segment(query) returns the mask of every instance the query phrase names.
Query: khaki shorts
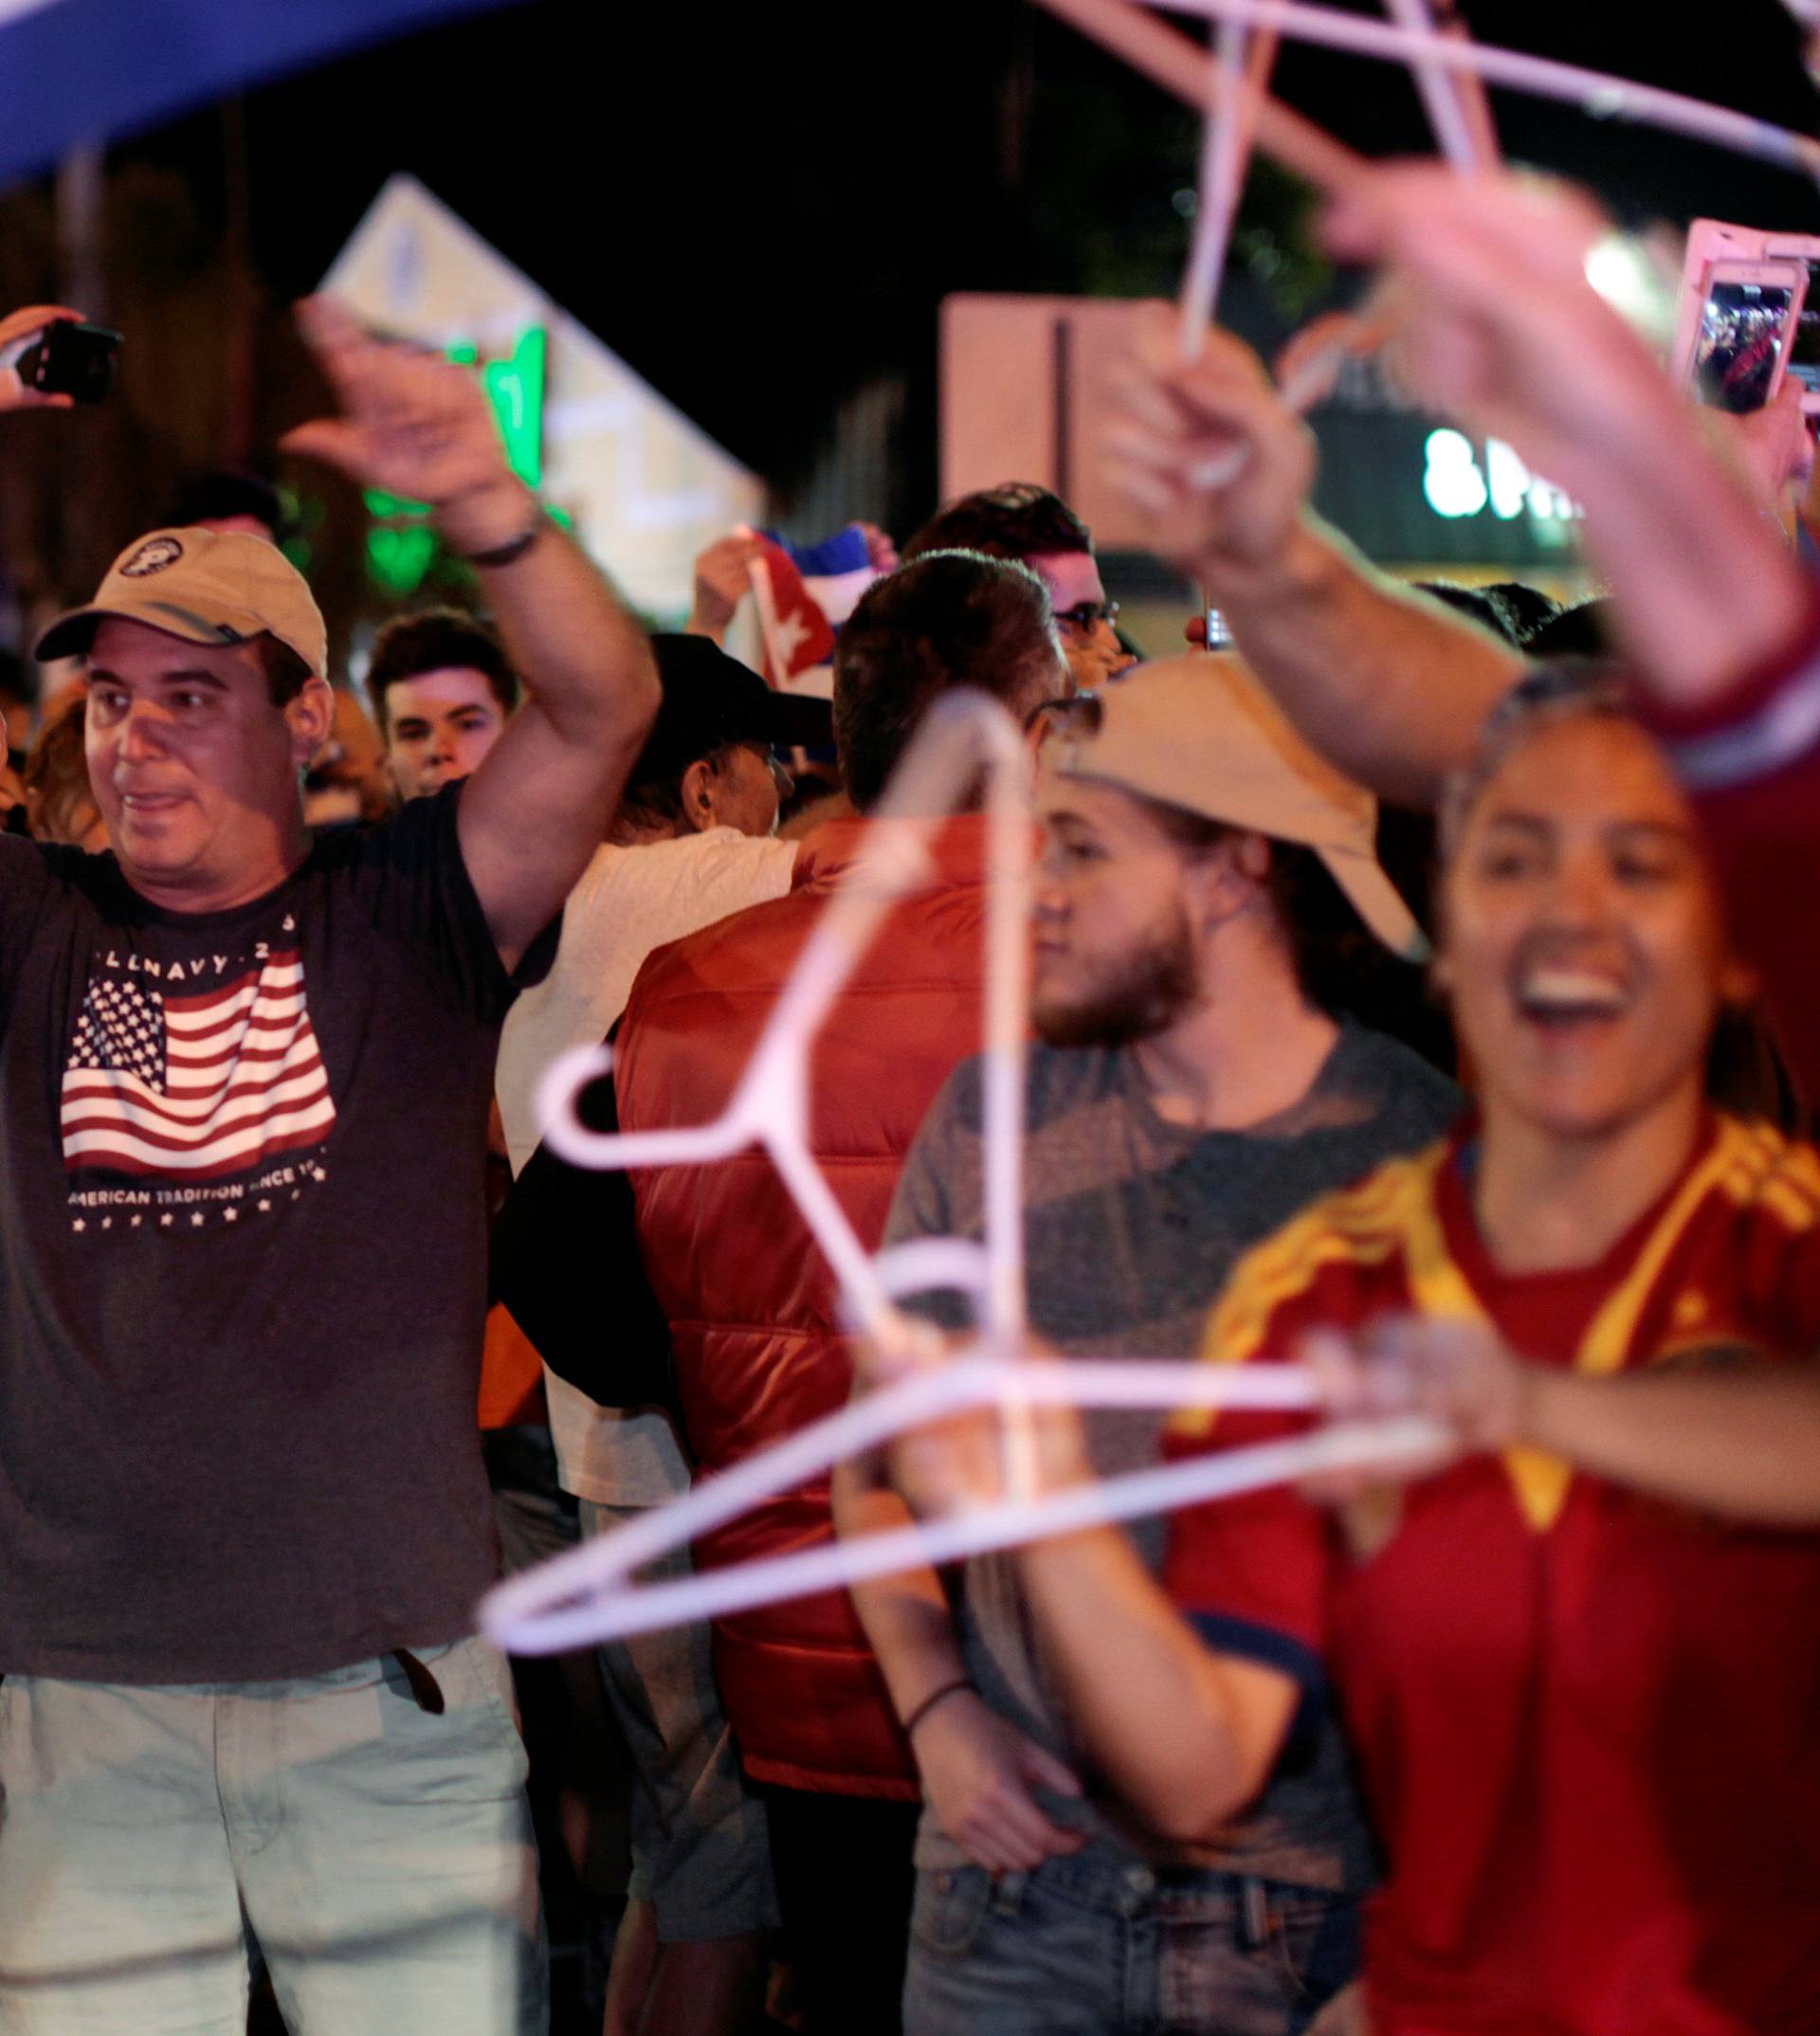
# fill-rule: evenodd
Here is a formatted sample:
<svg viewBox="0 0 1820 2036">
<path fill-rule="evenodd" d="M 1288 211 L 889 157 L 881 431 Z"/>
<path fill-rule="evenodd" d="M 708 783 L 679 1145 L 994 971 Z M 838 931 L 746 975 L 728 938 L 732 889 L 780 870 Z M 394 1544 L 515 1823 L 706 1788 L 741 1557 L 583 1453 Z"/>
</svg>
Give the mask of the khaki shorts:
<svg viewBox="0 0 1820 2036">
<path fill-rule="evenodd" d="M 16 2036 L 245 2036 L 251 1939 L 257 1939 L 292 2036 L 529 2036 L 547 2027 L 546 1984 L 522 1746 L 514 1718 L 507 1664 L 478 1639 L 422 1652 L 418 1691 L 396 1655 L 284 1682 L 142 1688 L 9 1676 L 0 1684 L 0 2033 Z"/>
</svg>

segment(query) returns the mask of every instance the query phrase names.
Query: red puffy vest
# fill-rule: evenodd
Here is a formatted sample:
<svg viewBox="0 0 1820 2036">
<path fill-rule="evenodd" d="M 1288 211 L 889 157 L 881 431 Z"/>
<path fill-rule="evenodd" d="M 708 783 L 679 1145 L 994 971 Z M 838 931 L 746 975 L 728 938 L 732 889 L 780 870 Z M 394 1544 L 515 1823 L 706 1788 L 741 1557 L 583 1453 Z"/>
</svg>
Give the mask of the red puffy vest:
<svg viewBox="0 0 1820 2036">
<path fill-rule="evenodd" d="M 838 1330 L 833 1278 L 768 1158 L 755 1151 L 729 1161 L 642 1171 L 634 1176 L 641 1249 L 657 1300 L 667 1315 L 685 1430 L 703 1475 L 734 1463 L 846 1403 L 852 1372 L 846 1342 Z M 902 1158 L 930 1105 L 957 1063 L 980 1049 L 987 823 L 967 815 L 947 823 L 932 843 L 933 876 L 891 913 L 828 1018 L 811 1054 L 811 1150 L 866 1248 L 880 1245 Z M 792 894 L 739 913 L 651 955 L 634 986 L 621 1031 L 616 1078 L 620 1121 L 626 1132 L 705 1123 L 723 1109 L 801 946 L 858 848 L 864 822 L 832 821 L 805 838 Z M 757 1781 L 828 1792 L 915 1799 L 915 1769 L 853 1609 L 843 1592 L 738 1613 L 717 1625 L 714 1650 L 721 1695 L 748 1772 Z M 702 1569 L 795 1550 L 833 1535 L 826 1476 L 714 1531 L 694 1551 Z"/>
</svg>

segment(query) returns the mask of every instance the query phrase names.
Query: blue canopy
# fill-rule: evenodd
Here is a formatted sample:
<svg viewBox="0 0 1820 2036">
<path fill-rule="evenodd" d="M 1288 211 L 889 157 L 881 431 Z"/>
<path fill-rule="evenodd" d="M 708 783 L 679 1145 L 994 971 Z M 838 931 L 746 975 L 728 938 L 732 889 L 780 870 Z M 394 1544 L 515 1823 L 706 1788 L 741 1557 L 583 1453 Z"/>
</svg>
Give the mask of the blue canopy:
<svg viewBox="0 0 1820 2036">
<path fill-rule="evenodd" d="M 0 0 L 0 187 L 49 168 L 74 144 L 118 138 L 231 92 L 442 16 L 477 10 L 498 0 Z"/>
</svg>

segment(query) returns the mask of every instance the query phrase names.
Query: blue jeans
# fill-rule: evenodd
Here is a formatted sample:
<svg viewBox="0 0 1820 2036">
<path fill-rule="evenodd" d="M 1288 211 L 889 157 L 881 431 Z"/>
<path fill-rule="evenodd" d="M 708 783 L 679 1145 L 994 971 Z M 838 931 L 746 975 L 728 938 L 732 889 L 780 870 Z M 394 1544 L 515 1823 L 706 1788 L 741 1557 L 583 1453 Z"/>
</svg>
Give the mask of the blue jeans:
<svg viewBox="0 0 1820 2036">
<path fill-rule="evenodd" d="M 977 1867 L 919 1872 L 904 2006 L 904 2036 L 1296 2036 L 1356 1969 L 1359 1905 L 1357 1900 L 1213 1871 L 1153 1870 L 1098 1845 L 1074 1857 L 1049 1860 L 1032 1873 L 993 1877 Z"/>
</svg>

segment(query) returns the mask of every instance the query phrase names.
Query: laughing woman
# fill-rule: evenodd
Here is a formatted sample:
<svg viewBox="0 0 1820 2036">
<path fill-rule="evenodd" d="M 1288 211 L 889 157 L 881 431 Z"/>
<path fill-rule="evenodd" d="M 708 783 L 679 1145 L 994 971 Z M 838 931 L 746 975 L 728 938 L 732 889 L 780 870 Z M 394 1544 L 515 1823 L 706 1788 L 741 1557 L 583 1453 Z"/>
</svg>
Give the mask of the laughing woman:
<svg viewBox="0 0 1820 2036">
<path fill-rule="evenodd" d="M 1413 1314 L 1479 1352 L 1451 1380 L 1480 1424 L 1474 1454 L 1326 1510 L 1283 1489 L 1179 1515 L 1161 1590 L 1110 1529 L 1038 1545 L 1021 1558 L 1045 1639 L 1107 1773 L 1147 1817 L 1188 1839 L 1216 1832 L 1302 1744 L 1322 1705 L 1341 1706 L 1384 1847 L 1386 1877 L 1368 1921 L 1365 1972 L 1374 2036 L 1807 2036 L 1820 2026 L 1820 1538 L 1773 1524 L 1812 1517 L 1811 1501 L 1751 1507 L 1748 1463 L 1708 1482 L 1670 1407 L 1654 1450 L 1624 1445 L 1625 1373 L 1686 1384 L 1696 1418 L 1755 1372 L 1820 1348 L 1820 1158 L 1708 1100 L 1713 1045 L 1726 1002 L 1741 994 L 1687 805 L 1647 736 L 1596 686 L 1545 671 L 1501 711 L 1445 822 L 1442 973 L 1480 1103 L 1447 1143 L 1318 1204 L 1238 1265 L 1208 1332 L 1210 1361 L 1294 1359 L 1312 1331 L 1357 1336 Z M 1502 1351 L 1601 1390 L 1547 1396 L 1546 1454 L 1522 1442 L 1527 1371 Z M 1176 1438 L 1184 1450 L 1280 1434 L 1284 1419 L 1228 1414 Z M 1788 1405 L 1814 1431 L 1804 1382 Z"/>
</svg>

